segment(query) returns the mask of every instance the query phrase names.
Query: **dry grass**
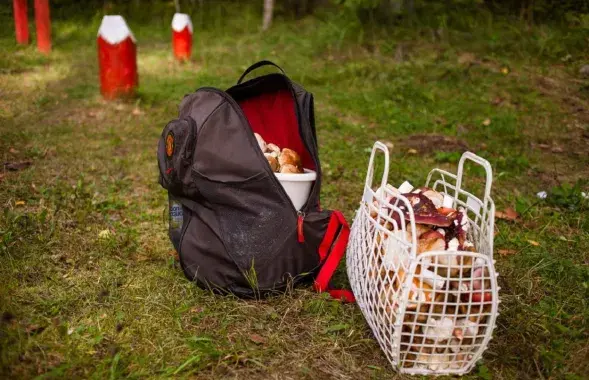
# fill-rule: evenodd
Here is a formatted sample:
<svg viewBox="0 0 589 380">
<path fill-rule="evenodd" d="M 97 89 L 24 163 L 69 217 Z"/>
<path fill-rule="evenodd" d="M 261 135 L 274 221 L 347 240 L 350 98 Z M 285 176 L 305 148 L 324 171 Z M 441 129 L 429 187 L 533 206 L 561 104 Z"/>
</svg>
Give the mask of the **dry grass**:
<svg viewBox="0 0 589 380">
<path fill-rule="evenodd" d="M 278 23 L 274 32 L 263 37 L 254 31 L 255 17 L 244 23 L 201 30 L 194 61 L 182 66 L 169 59 L 167 32 L 153 33 L 137 20 L 135 32 L 141 42 L 139 57 L 141 85 L 137 99 L 127 102 L 103 102 L 98 93 L 95 52 L 88 38 L 94 34 L 97 19 L 91 19 L 85 28 L 72 29 L 70 21 L 55 21 L 56 36 L 79 32 L 47 59 L 37 55 L 33 48 L 15 49 L 11 36 L 0 40 L 10 53 L 0 59 L 0 148 L 3 162 L 32 161 L 32 167 L 16 172 L 1 172 L 0 183 L 0 277 L 4 282 L 0 289 L 0 374 L 12 378 L 162 377 L 231 378 L 403 378 L 392 371 L 355 305 L 342 304 L 303 288 L 279 297 L 257 302 L 213 295 L 187 282 L 170 252 L 165 220 L 166 196 L 157 183 L 155 144 L 165 123 L 174 116 L 182 95 L 202 85 L 230 86 L 247 64 L 266 56 L 285 64 L 288 72 L 316 95 L 320 147 L 325 174 L 322 203 L 352 216 L 362 187 L 368 148 L 376 138 L 394 143 L 391 181 L 422 182 L 431 166 L 451 168 L 466 145 L 489 159 L 496 169 L 494 195 L 499 207 L 515 206 L 522 217 L 515 223 L 498 222 L 496 248 L 516 250 L 517 255 L 496 257 L 502 286 L 502 310 L 496 337 L 472 377 L 517 378 L 582 378 L 587 375 L 587 302 L 589 250 L 586 199 L 569 208 L 586 184 L 568 187 L 587 176 L 587 119 L 566 106 L 567 98 L 588 102 L 575 79 L 560 65 L 550 65 L 550 75 L 559 85 L 539 86 L 528 78 L 536 77 L 541 63 L 513 58 L 487 58 L 467 70 L 458 58 L 470 47 L 441 41 L 432 52 L 430 38 L 407 34 L 403 62 L 396 60 L 389 40 L 379 37 L 369 43 L 341 37 L 346 27 L 309 18 L 302 21 Z M 542 189 L 552 192 L 547 202 L 539 202 L 534 194 Z M 498 69 L 507 63 L 516 75 L 502 75 Z M 477 50 L 470 58 L 477 60 L 485 53 Z M 98 237 L 103 230 L 111 231 L 107 238 Z M 342 271 L 337 281 L 347 284 Z M 563 147 L 563 152 L 553 152 L 553 146 Z M 490 117 L 490 127 L 481 124 Z"/>
</svg>

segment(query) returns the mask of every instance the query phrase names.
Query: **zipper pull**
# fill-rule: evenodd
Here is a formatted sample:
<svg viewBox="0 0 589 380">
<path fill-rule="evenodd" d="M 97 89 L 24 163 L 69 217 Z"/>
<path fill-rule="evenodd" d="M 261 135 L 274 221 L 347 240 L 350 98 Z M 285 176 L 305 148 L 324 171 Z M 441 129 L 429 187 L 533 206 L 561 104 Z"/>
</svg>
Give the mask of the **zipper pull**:
<svg viewBox="0 0 589 380">
<path fill-rule="evenodd" d="M 298 214 L 297 227 L 298 242 L 300 243 L 304 243 L 305 241 L 303 226 L 305 216 L 305 212 L 298 211 L 297 214 Z"/>
</svg>

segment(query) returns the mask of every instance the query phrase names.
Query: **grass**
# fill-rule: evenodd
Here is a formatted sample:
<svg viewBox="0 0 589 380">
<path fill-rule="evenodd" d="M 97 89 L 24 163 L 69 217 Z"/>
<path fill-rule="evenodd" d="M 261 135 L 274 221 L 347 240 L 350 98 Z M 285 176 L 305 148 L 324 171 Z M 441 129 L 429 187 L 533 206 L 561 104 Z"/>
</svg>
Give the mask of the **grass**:
<svg viewBox="0 0 589 380">
<path fill-rule="evenodd" d="M 483 359 L 468 378 L 585 378 L 588 374 L 589 231 L 586 199 L 579 192 L 587 192 L 589 115 L 588 81 L 577 76 L 579 66 L 588 62 L 586 29 L 552 25 L 525 26 L 483 13 L 424 15 L 420 24 L 397 24 L 390 28 L 362 27 L 350 14 L 321 10 L 314 16 L 295 21 L 279 13 L 271 31 L 260 34 L 258 8 L 222 3 L 191 9 L 195 26 L 194 60 L 184 65 L 172 61 L 168 31 L 174 4 L 155 1 L 139 8 L 131 2 L 107 10 L 125 15 L 138 40 L 140 86 L 136 100 L 108 103 L 99 97 L 95 37 L 103 10 L 57 7 L 53 13 L 54 50 L 48 58 L 38 54 L 33 46 L 16 47 L 9 8 L 0 11 L 4 26 L 0 38 L 0 147 L 3 162 L 33 162 L 27 170 L 0 172 L 0 279 L 0 376 L 13 378 L 222 377 L 255 378 L 402 378 L 391 369 L 355 305 L 342 304 L 306 288 L 291 290 L 284 296 L 256 302 L 212 295 L 187 282 L 173 257 L 165 224 L 166 195 L 157 183 L 155 145 L 164 125 L 175 116 L 183 95 L 205 85 L 225 88 L 233 84 L 248 65 L 264 57 L 283 65 L 289 75 L 315 94 L 320 150 L 325 173 L 322 203 L 352 217 L 362 189 L 369 149 L 376 139 L 393 144 L 390 182 L 423 182 L 430 168 L 438 166 L 452 170 L 465 148 L 488 158 L 495 170 L 493 195 L 499 209 L 514 207 L 522 215 L 517 222 L 498 221 L 495 256 L 500 277 L 502 303 L 497 332 Z M 535 196 L 542 189 L 550 194 L 544 202 Z M 346 286 L 344 270 L 340 267 L 339 282 Z"/>
</svg>

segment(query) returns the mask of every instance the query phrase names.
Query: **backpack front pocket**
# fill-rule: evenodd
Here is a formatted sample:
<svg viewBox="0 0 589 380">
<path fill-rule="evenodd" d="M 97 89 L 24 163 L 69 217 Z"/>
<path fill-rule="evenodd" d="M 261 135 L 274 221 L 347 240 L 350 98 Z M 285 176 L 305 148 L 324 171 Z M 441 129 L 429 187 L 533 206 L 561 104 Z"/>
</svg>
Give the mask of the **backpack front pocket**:
<svg viewBox="0 0 589 380">
<path fill-rule="evenodd" d="M 274 188 L 274 183 L 267 172 L 262 172 L 242 181 L 228 182 L 213 181 L 198 172 L 194 172 L 194 179 L 200 190 L 203 197 L 209 202 L 216 215 L 222 238 L 228 253 L 242 271 L 246 271 L 261 267 L 285 246 L 285 242 L 296 231 L 296 216 L 282 198 L 281 193 Z"/>
</svg>

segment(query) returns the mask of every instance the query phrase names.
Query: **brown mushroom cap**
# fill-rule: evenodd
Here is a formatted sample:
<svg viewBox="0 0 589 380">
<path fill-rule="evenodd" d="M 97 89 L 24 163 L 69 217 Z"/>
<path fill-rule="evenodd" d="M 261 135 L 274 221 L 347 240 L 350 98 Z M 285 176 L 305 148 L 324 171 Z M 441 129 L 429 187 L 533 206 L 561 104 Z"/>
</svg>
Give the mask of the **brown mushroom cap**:
<svg viewBox="0 0 589 380">
<path fill-rule="evenodd" d="M 302 169 L 301 171 L 298 167 L 291 164 L 284 164 L 280 166 L 280 173 L 297 174 L 298 174 L 302 173 Z"/>
<path fill-rule="evenodd" d="M 417 254 L 432 251 L 443 251 L 446 247 L 446 243 L 443 235 L 436 231 L 431 230 L 421 235 L 421 236 L 417 241 Z"/>
<path fill-rule="evenodd" d="M 278 161 L 274 156 L 269 153 L 265 153 L 264 155 L 266 158 L 273 172 L 279 172 L 280 167 Z"/>
<path fill-rule="evenodd" d="M 297 152 L 288 148 L 284 148 L 278 158 L 279 163 L 281 166 L 288 165 L 292 165 L 298 168 L 302 168 L 302 164 L 301 159 Z"/>
<path fill-rule="evenodd" d="M 280 154 L 281 150 L 276 144 L 270 143 L 266 145 L 266 151 L 270 153 L 274 153 L 278 155 Z"/>
<path fill-rule="evenodd" d="M 422 194 L 432 201 L 436 207 L 441 207 L 443 204 L 444 198 L 443 194 L 440 193 L 428 187 L 421 187 L 412 191 L 412 193 L 417 193 Z"/>
</svg>

